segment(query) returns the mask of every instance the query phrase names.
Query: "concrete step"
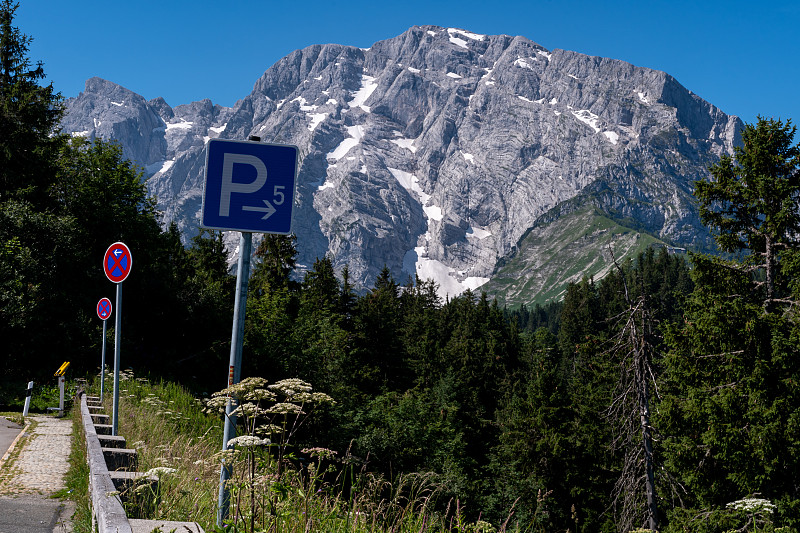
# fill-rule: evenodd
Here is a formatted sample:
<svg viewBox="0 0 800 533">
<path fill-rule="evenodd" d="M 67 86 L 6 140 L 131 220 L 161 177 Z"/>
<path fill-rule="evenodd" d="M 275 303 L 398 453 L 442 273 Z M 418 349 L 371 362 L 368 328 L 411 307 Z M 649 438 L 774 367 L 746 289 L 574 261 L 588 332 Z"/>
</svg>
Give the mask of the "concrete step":
<svg viewBox="0 0 800 533">
<path fill-rule="evenodd" d="M 88 405 L 87 403 L 87 409 L 88 407 L 90 413 L 93 414 L 97 414 L 99 410 L 100 411 L 104 411 L 104 407 L 103 406 L 99 404 L 95 405 Z"/>
<path fill-rule="evenodd" d="M 203 529 L 195 522 L 184 522 L 156 520 L 128 519 L 133 533 L 150 533 L 155 530 L 167 533 L 173 531 L 177 533 L 205 533 Z"/>
<path fill-rule="evenodd" d="M 117 471 L 121 470 L 126 471 L 136 471 L 138 463 L 137 457 L 137 453 L 135 449 L 117 448 L 109 448 L 101 447 L 106 463 L 107 467 L 109 471 Z"/>
<path fill-rule="evenodd" d="M 106 424 L 110 421 L 110 417 L 108 415 L 104 414 L 92 414 L 90 415 L 92 419 L 92 420 L 95 425 L 100 424 Z"/>
<path fill-rule="evenodd" d="M 110 448 L 126 448 L 126 441 L 125 437 L 119 435 L 115 436 L 109 435 L 98 435 L 98 439 L 100 443 L 101 447 Z"/>
<path fill-rule="evenodd" d="M 113 431 L 113 426 L 106 424 L 94 424 L 95 430 L 98 436 L 101 435 L 111 435 Z"/>
<path fill-rule="evenodd" d="M 153 485 L 158 482 L 158 478 L 155 476 L 147 476 L 146 473 L 139 472 L 119 471 L 110 472 L 110 476 L 116 490 L 120 491 L 122 499 L 127 501 L 126 491 L 139 484 L 146 483 Z"/>
</svg>

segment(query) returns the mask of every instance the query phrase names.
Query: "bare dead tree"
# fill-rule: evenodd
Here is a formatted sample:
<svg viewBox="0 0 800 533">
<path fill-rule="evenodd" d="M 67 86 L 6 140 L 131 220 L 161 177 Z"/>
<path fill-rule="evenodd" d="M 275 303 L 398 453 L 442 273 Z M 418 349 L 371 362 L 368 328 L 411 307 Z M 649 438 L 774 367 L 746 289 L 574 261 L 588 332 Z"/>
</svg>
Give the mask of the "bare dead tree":
<svg viewBox="0 0 800 533">
<path fill-rule="evenodd" d="M 619 362 L 620 374 L 615 393 L 605 415 L 616 430 L 611 449 L 623 452 L 624 460 L 621 474 L 614 487 L 613 504 L 618 518 L 617 523 L 620 531 L 628 531 L 636 527 L 646 527 L 654 531 L 658 530 L 659 523 L 653 450 L 653 430 L 650 420 L 650 405 L 652 396 L 658 394 L 653 364 L 655 350 L 654 321 L 643 290 L 635 299 L 631 297 L 624 273 L 614 259 L 623 287 L 627 309 L 615 317 L 617 332 L 611 340 L 607 353 Z"/>
</svg>

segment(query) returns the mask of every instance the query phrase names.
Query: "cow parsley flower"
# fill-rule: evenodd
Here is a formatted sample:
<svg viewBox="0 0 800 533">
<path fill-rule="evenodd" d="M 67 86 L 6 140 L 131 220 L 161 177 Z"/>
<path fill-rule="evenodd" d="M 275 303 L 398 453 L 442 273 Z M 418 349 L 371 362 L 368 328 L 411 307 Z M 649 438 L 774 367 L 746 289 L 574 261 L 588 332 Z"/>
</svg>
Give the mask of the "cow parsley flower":
<svg viewBox="0 0 800 533">
<path fill-rule="evenodd" d="M 261 400 L 274 401 L 276 398 L 276 394 L 269 390 L 261 388 L 258 388 L 253 390 L 246 393 L 242 398 L 249 401 L 257 401 Z"/>
<path fill-rule="evenodd" d="M 227 444 L 228 446 L 251 447 L 265 445 L 270 444 L 271 441 L 268 439 L 261 439 L 255 436 L 249 435 L 242 435 L 229 440 Z"/>
<path fill-rule="evenodd" d="M 268 409 L 266 411 L 271 414 L 281 414 L 286 415 L 293 414 L 297 415 L 306 414 L 298 405 L 291 403 L 276 403 Z"/>
<path fill-rule="evenodd" d="M 287 396 L 292 396 L 300 392 L 312 392 L 312 386 L 308 383 L 297 378 L 288 378 L 290 379 L 285 379 L 269 386 L 270 389 L 281 392 Z"/>
<path fill-rule="evenodd" d="M 771 514 L 773 513 L 776 507 L 770 500 L 757 498 L 745 498 L 727 504 L 727 507 L 736 510 L 752 513 L 752 512 L 759 513 L 765 512 Z"/>
<path fill-rule="evenodd" d="M 145 473 L 145 476 L 155 476 L 159 478 L 163 475 L 170 475 L 178 471 L 174 468 L 166 467 L 160 466 L 162 467 L 156 467 L 152 468 Z"/>
<path fill-rule="evenodd" d="M 231 414 L 234 416 L 243 416 L 252 418 L 259 417 L 263 417 L 268 414 L 267 410 L 259 407 L 255 404 L 249 403 L 244 403 L 235 409 Z"/>
<path fill-rule="evenodd" d="M 333 459 L 339 452 L 322 447 L 314 447 L 312 448 L 305 448 L 300 451 L 310 455 L 313 457 L 329 458 Z"/>
<path fill-rule="evenodd" d="M 280 434 L 284 432 L 283 428 L 277 425 L 273 424 L 263 424 L 265 425 L 258 426 L 255 430 L 258 434 L 267 436 L 272 435 Z"/>
</svg>

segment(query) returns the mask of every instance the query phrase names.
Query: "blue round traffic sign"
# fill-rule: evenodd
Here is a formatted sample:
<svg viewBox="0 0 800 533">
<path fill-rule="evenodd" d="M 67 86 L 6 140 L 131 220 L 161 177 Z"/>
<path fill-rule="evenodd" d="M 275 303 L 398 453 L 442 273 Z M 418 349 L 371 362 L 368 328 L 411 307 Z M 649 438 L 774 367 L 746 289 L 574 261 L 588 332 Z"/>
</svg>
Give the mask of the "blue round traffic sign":
<svg viewBox="0 0 800 533">
<path fill-rule="evenodd" d="M 132 256 L 128 247 L 123 242 L 116 242 L 109 247 L 105 254 L 103 262 L 103 269 L 108 279 L 114 283 L 120 283 L 124 281 L 130 273 L 132 265 Z"/>
<path fill-rule="evenodd" d="M 112 306 L 110 300 L 107 298 L 102 298 L 97 305 L 97 313 L 99 318 L 103 320 L 107 320 L 110 316 L 112 311 Z"/>
</svg>

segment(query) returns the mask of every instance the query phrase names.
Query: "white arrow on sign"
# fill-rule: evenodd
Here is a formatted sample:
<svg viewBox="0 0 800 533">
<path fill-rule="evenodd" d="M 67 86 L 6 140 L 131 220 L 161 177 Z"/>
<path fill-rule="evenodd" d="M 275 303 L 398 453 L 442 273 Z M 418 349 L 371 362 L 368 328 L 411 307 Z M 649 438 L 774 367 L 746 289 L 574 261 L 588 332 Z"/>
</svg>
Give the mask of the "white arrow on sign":
<svg viewBox="0 0 800 533">
<path fill-rule="evenodd" d="M 267 200 L 263 200 L 266 207 L 250 206 L 243 206 L 241 210 L 251 211 L 264 212 L 265 214 L 262 218 L 262 220 L 266 220 L 277 211 L 271 203 Z"/>
<path fill-rule="evenodd" d="M 124 252 L 120 249 L 115 249 L 113 252 L 116 257 L 118 257 Z"/>
</svg>

